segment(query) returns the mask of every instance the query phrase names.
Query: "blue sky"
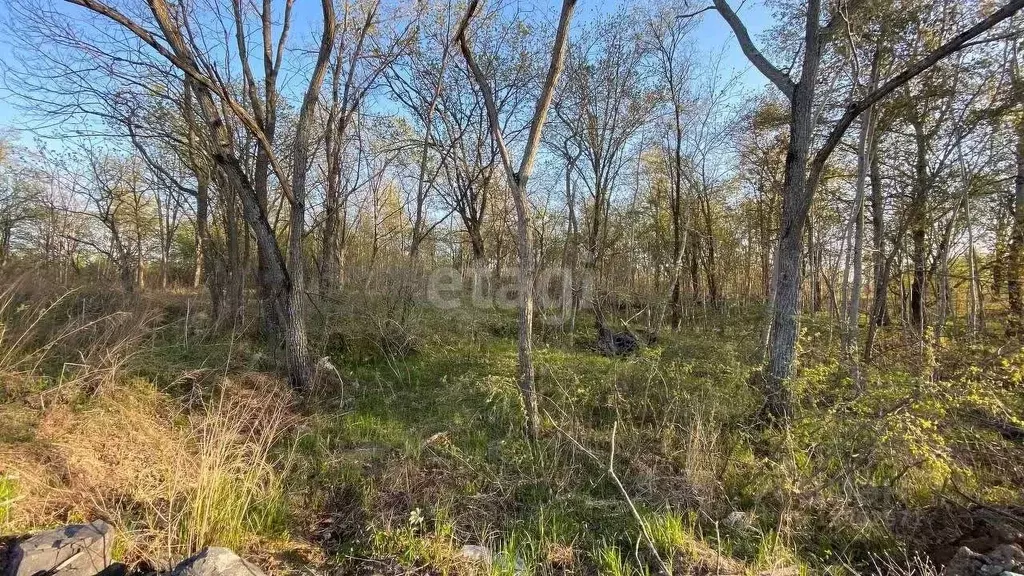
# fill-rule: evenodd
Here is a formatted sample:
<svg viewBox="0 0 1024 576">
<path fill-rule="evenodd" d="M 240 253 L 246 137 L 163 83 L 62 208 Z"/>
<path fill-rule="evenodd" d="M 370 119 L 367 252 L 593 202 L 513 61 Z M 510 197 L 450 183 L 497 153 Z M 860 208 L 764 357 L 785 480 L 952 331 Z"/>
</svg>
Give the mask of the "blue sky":
<svg viewBox="0 0 1024 576">
<path fill-rule="evenodd" d="M 724 49 L 725 65 L 741 73 L 744 84 L 751 89 L 761 89 L 767 85 L 767 81 L 750 63 L 742 52 L 736 39 L 728 25 L 716 11 L 709 11 L 703 14 L 703 19 L 695 32 L 701 50 L 710 53 L 716 53 Z M 755 42 L 759 40 L 763 32 L 773 24 L 770 10 L 764 4 L 759 2 L 746 2 L 741 8 L 736 1 L 733 4 Z"/>
<path fill-rule="evenodd" d="M 0 87 L 0 129 L 13 126 L 17 124 L 17 112 L 13 107 L 10 101 L 10 95 Z M 0 62 L 6 62 L 13 57 L 9 47 L 6 44 L 0 43 Z M 6 17 L 5 13 L 6 9 L 2 3 L 0 3 L 0 16 Z"/>
<path fill-rule="evenodd" d="M 740 49 L 729 27 L 715 11 L 709 11 L 704 13 L 694 35 L 698 51 L 703 54 L 723 54 L 724 74 L 739 73 L 744 86 L 751 90 L 759 90 L 767 84 L 759 72 L 752 68 Z M 734 5 L 755 41 L 772 23 L 770 12 L 760 0 L 745 2 L 734 1 Z M 18 110 L 11 101 L 11 96 L 0 87 L 0 130 L 22 128 L 23 124 Z M 315 0 L 297 0 L 296 4 L 299 28 L 306 24 L 319 26 L 319 3 Z M 594 13 L 614 10 L 620 3 L 616 1 L 579 0 L 577 18 L 586 18 Z M 18 57 L 6 43 L 0 40 L 0 62 L 7 62 Z M 0 20 L 7 20 L 7 10 L 5 2 L 0 2 Z M 556 0 L 548 0 L 552 5 L 552 14 L 557 10 Z M 28 141 L 27 134 L 22 134 L 22 142 Z M 683 2 L 679 2 L 682 11 Z"/>
</svg>

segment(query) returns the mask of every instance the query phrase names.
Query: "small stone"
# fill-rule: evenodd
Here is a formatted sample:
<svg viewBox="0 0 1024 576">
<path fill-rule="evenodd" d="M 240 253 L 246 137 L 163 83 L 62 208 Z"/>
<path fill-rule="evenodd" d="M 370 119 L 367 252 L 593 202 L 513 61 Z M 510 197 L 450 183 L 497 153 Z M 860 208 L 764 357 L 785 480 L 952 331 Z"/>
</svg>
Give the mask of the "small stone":
<svg viewBox="0 0 1024 576">
<path fill-rule="evenodd" d="M 986 557 L 973 551 L 969 547 L 962 546 L 941 572 L 941 576 L 976 576 L 987 563 Z"/>
<path fill-rule="evenodd" d="M 468 562 L 478 563 L 488 565 L 491 561 L 491 553 L 489 549 L 483 546 L 466 544 L 462 546 L 459 551 L 459 557 Z"/>
<path fill-rule="evenodd" d="M 222 547 L 208 547 L 197 554 L 179 563 L 171 572 L 171 576 L 265 576 L 263 571 L 251 563 L 241 558 L 230 549 Z"/>
<path fill-rule="evenodd" d="M 991 565 L 999 566 L 1001 571 L 1013 569 L 1020 565 L 1024 564 L 1024 550 L 1015 544 L 1003 544 L 985 555 Z"/>
<path fill-rule="evenodd" d="M 744 530 L 750 527 L 752 523 L 750 515 L 746 512 L 737 510 L 732 512 L 726 516 L 723 522 L 724 525 L 730 528 L 738 530 Z"/>
<path fill-rule="evenodd" d="M 110 565 L 114 531 L 109 524 L 98 520 L 89 524 L 64 526 L 63 528 L 37 534 L 15 545 L 12 551 L 5 576 L 31 576 L 40 572 L 51 572 L 66 576 L 92 576 L 104 570 Z"/>
</svg>

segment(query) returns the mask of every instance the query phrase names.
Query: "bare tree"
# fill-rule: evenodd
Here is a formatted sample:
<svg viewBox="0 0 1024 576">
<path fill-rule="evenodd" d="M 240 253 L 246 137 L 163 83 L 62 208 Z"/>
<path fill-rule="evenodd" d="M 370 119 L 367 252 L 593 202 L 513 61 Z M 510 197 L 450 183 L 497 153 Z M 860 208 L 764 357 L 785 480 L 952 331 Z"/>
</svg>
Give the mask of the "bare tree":
<svg viewBox="0 0 1024 576">
<path fill-rule="evenodd" d="M 726 0 L 714 0 L 714 6 L 733 30 L 744 53 L 755 67 L 789 99 L 791 114 L 777 263 L 778 281 L 775 296 L 768 363 L 761 376 L 766 397 L 766 414 L 773 418 L 785 420 L 791 416 L 792 408 L 787 382 L 794 370 L 799 323 L 800 262 L 802 254 L 804 230 L 811 204 L 826 163 L 852 123 L 867 109 L 944 58 L 971 45 L 971 41 L 1024 8 L 1024 0 L 1012 0 L 976 24 L 955 36 L 880 84 L 877 88 L 851 101 L 812 157 L 811 150 L 815 124 L 815 97 L 823 49 L 836 37 L 844 18 L 842 13 L 834 14 L 827 24 L 821 24 L 822 6 L 820 0 L 809 0 L 806 7 L 801 64 L 798 80 L 794 81 L 787 72 L 771 63 L 755 46 L 743 24 Z"/>
<path fill-rule="evenodd" d="M 632 149 L 637 143 L 640 132 L 653 115 L 657 102 L 657 95 L 644 61 L 648 54 L 648 46 L 642 39 L 641 24 L 623 10 L 593 23 L 570 45 L 566 58 L 565 84 L 554 104 L 554 111 L 558 119 L 557 129 L 572 140 L 582 157 L 575 164 L 581 178 L 589 193 L 589 208 L 585 214 L 586 267 L 591 273 L 600 276 L 604 241 L 614 187 L 625 167 L 636 155 Z M 600 304 L 595 307 L 599 323 L 603 322 Z"/>
<path fill-rule="evenodd" d="M 542 132 L 555 89 L 563 68 L 570 24 L 576 0 L 563 0 L 562 6 L 547 73 L 538 98 L 530 125 L 528 138 L 518 169 L 515 168 L 503 134 L 494 95 L 487 78 L 475 60 L 467 33 L 467 29 L 479 6 L 479 0 L 471 0 L 456 35 L 463 55 L 485 102 L 491 134 L 498 149 L 516 210 L 519 259 L 519 326 L 518 347 L 519 383 L 526 411 L 528 436 L 535 441 L 539 435 L 539 412 L 535 387 L 532 353 L 532 338 L 534 275 L 531 219 L 527 188 L 539 147 Z"/>
<path fill-rule="evenodd" d="M 321 250 L 319 288 L 321 293 L 331 292 L 342 284 L 345 261 L 345 232 L 348 200 L 353 192 L 353 188 L 344 186 L 344 168 L 346 147 L 350 145 L 351 130 L 367 97 L 380 78 L 408 50 L 418 18 L 416 14 L 404 24 L 388 28 L 388 23 L 400 22 L 397 13 L 382 13 L 381 0 L 368 0 L 365 4 L 346 0 L 330 63 L 330 99 L 324 129 L 325 163 L 324 221 L 321 237 Z"/>
<path fill-rule="evenodd" d="M 290 381 L 295 388 L 304 389 L 311 385 L 313 373 L 303 313 L 305 293 L 302 248 L 306 195 L 306 175 L 310 150 L 310 128 L 317 98 L 334 44 L 335 16 L 332 0 L 322 0 L 324 24 L 315 65 L 302 102 L 291 151 L 293 169 L 289 175 L 273 148 L 273 130 L 268 130 L 270 116 L 247 110 L 236 98 L 206 54 L 196 43 L 199 39 L 185 26 L 196 15 L 187 13 L 182 6 L 171 6 L 160 0 L 154 0 L 147 5 L 151 23 L 158 31 L 105 3 L 92 0 L 66 0 L 109 19 L 134 35 L 160 56 L 187 76 L 192 84 L 213 150 L 212 157 L 226 184 L 239 194 L 245 220 L 253 233 L 264 267 L 260 280 L 262 294 L 272 296 L 272 311 L 278 333 L 270 335 L 283 340 Z M 254 137 L 267 163 L 277 176 L 284 196 L 290 203 L 290 215 L 287 260 L 278 242 L 270 220 L 259 176 L 254 183 L 246 172 L 236 152 L 235 139 L 225 120 L 226 110 Z M 275 81 L 280 59 L 273 54 L 268 43 L 264 48 L 267 81 Z M 255 99 L 259 92 L 248 81 L 252 76 L 246 72 L 249 95 L 254 111 L 267 102 Z M 262 15 L 265 32 L 272 27 L 268 1 Z M 245 31 L 236 12 L 236 35 L 244 46 Z M 243 68 L 248 68 L 247 51 L 239 50 Z M 276 84 L 265 88 L 276 95 Z"/>
</svg>

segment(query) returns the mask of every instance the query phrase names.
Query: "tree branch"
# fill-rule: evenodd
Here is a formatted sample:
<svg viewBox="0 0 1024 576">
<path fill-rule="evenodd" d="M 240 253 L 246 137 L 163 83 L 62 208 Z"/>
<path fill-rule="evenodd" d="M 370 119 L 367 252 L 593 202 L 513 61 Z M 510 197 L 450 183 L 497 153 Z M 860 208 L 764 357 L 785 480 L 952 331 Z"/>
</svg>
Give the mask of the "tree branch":
<svg viewBox="0 0 1024 576">
<path fill-rule="evenodd" d="M 706 6 L 693 12 L 681 14 L 676 16 L 676 19 L 687 19 L 695 17 L 707 11 L 714 10 L 716 9 L 714 5 Z"/>
<path fill-rule="evenodd" d="M 729 5 L 727 0 L 714 0 L 715 7 L 729 25 L 735 34 L 743 52 L 754 66 L 791 100 L 795 89 L 795 84 L 788 75 L 784 74 L 781 70 L 769 62 L 756 47 L 751 39 L 745 26 Z"/>
<path fill-rule="evenodd" d="M 912 64 L 860 100 L 851 102 L 842 116 L 829 134 L 822 148 L 815 154 L 808 176 L 808 183 L 812 186 L 816 184 L 829 157 L 857 117 L 874 104 L 948 56 L 972 45 L 970 41 L 1013 15 L 1024 7 L 1024 0 L 1012 0 L 1001 8 L 965 31 L 959 34 L 930 53 Z"/>
</svg>

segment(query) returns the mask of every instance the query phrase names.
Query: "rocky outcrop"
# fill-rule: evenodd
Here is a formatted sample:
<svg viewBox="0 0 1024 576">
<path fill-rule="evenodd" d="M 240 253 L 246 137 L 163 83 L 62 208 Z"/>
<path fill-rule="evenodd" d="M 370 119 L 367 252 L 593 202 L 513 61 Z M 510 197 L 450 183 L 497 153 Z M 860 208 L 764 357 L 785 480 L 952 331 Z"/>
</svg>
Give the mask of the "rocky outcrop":
<svg viewBox="0 0 1024 576">
<path fill-rule="evenodd" d="M 114 536 L 113 526 L 98 520 L 87 524 L 71 525 L 38 534 L 12 544 L 6 559 L 0 548 L 0 576 L 122 576 L 127 572 L 124 564 L 112 563 L 111 554 Z M 177 564 L 167 576 L 266 576 L 260 568 L 241 558 L 230 549 L 221 547 L 209 547 Z"/>
<path fill-rule="evenodd" d="M 263 571 L 251 563 L 241 558 L 230 549 L 221 547 L 209 547 L 197 554 L 179 563 L 171 572 L 171 576 L 265 576 Z"/>
<path fill-rule="evenodd" d="M 985 554 L 976 553 L 966 546 L 960 548 L 954 557 L 945 567 L 942 572 L 942 576 L 1010 576 L 1024 572 L 1024 551 L 1017 544 L 1005 544 Z"/>
<path fill-rule="evenodd" d="M 95 521 L 88 524 L 70 525 L 54 530 L 37 534 L 14 545 L 10 552 L 4 576 L 32 576 L 40 574 L 58 574 L 62 576 L 93 576 L 111 567 L 111 554 L 114 532 L 110 525 L 102 521 Z"/>
</svg>

